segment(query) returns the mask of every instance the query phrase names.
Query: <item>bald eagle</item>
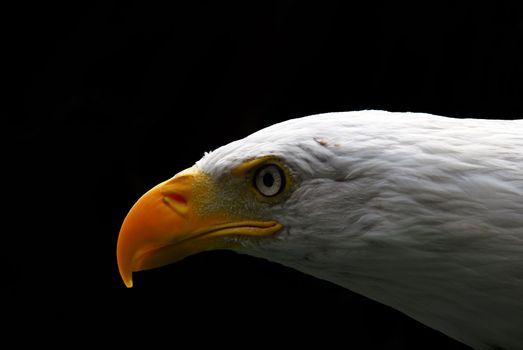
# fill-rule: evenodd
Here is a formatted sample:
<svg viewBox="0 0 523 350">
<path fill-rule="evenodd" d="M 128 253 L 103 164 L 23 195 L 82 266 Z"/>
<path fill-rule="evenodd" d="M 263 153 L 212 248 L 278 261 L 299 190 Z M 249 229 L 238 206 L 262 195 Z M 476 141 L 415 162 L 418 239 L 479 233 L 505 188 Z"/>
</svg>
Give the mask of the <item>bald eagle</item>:
<svg viewBox="0 0 523 350">
<path fill-rule="evenodd" d="M 419 113 L 396 113 L 381 111 L 359 111 L 316 115 L 290 120 L 274 125 L 206 154 L 194 165 L 148 191 L 132 208 L 123 222 L 117 245 L 117 259 L 120 273 L 127 287 L 132 287 L 132 272 L 158 267 L 206 250 L 229 249 L 276 262 L 339 285 L 389 306 L 476 349 L 523 349 L 523 121 L 458 119 Z"/>
</svg>

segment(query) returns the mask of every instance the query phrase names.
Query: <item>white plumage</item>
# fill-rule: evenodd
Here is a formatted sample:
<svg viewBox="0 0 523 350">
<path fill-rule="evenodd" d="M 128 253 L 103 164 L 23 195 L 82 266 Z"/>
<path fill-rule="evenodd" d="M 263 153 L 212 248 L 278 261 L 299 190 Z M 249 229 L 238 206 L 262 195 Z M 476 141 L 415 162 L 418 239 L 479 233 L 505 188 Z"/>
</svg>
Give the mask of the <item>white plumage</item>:
<svg viewBox="0 0 523 350">
<path fill-rule="evenodd" d="M 195 166 L 200 170 L 218 178 L 247 159 L 268 155 L 280 158 L 300 183 L 283 202 L 256 208 L 260 216 L 277 220 L 284 225 L 284 231 L 268 239 L 242 240 L 242 252 L 274 261 L 340 285 L 397 309 L 427 325 L 477 349 L 523 349 L 523 121 L 456 119 L 417 113 L 390 113 L 379 110 L 319 115 L 290 120 L 267 128 L 206 155 Z"/>
</svg>

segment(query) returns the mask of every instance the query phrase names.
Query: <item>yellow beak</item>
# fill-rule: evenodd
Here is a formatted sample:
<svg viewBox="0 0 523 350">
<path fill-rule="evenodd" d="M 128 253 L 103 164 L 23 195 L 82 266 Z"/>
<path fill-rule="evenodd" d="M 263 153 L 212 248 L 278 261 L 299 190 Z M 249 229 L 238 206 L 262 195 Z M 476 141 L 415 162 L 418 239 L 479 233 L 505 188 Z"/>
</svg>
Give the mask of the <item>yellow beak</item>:
<svg viewBox="0 0 523 350">
<path fill-rule="evenodd" d="M 222 212 L 207 212 L 201 209 L 203 203 L 220 198 L 211 198 L 213 191 L 205 174 L 189 168 L 170 179 L 154 187 L 145 194 L 136 202 L 127 215 L 121 227 L 117 245 L 117 258 L 119 270 L 122 278 L 127 287 L 132 287 L 132 272 L 154 268 L 178 261 L 190 255 L 207 250 L 234 248 L 234 243 L 222 238 L 234 236 L 270 236 L 282 229 L 282 225 L 275 221 L 243 220 L 230 213 Z"/>
</svg>

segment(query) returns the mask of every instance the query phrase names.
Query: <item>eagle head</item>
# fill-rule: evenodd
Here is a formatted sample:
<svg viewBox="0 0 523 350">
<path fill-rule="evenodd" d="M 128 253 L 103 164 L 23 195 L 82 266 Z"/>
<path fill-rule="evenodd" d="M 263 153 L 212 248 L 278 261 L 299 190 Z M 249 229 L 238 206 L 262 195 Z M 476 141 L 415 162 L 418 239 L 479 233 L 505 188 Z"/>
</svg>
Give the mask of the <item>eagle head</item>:
<svg viewBox="0 0 523 350">
<path fill-rule="evenodd" d="M 424 323 L 476 348 L 518 348 L 523 346 L 523 171 L 523 121 L 455 119 L 426 114 L 361 111 L 318 115 L 289 120 L 269 127 L 208 153 L 194 165 L 148 191 L 132 208 L 122 224 L 117 246 L 118 267 L 125 284 L 132 287 L 132 272 L 158 267 L 206 250 L 227 249 L 268 259 L 340 285 L 397 309 Z"/>
</svg>

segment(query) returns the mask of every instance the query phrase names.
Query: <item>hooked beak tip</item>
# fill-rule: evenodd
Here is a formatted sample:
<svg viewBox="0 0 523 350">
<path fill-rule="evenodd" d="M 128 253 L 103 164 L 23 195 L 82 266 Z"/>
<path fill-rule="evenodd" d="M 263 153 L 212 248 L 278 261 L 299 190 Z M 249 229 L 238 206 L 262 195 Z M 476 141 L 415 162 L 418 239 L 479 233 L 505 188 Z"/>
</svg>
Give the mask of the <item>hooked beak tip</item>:
<svg viewBox="0 0 523 350">
<path fill-rule="evenodd" d="M 127 288 L 131 288 L 133 285 L 132 274 L 132 270 L 125 262 L 120 259 L 118 259 L 118 266 L 120 274 L 121 277 L 123 281 Z"/>
</svg>

